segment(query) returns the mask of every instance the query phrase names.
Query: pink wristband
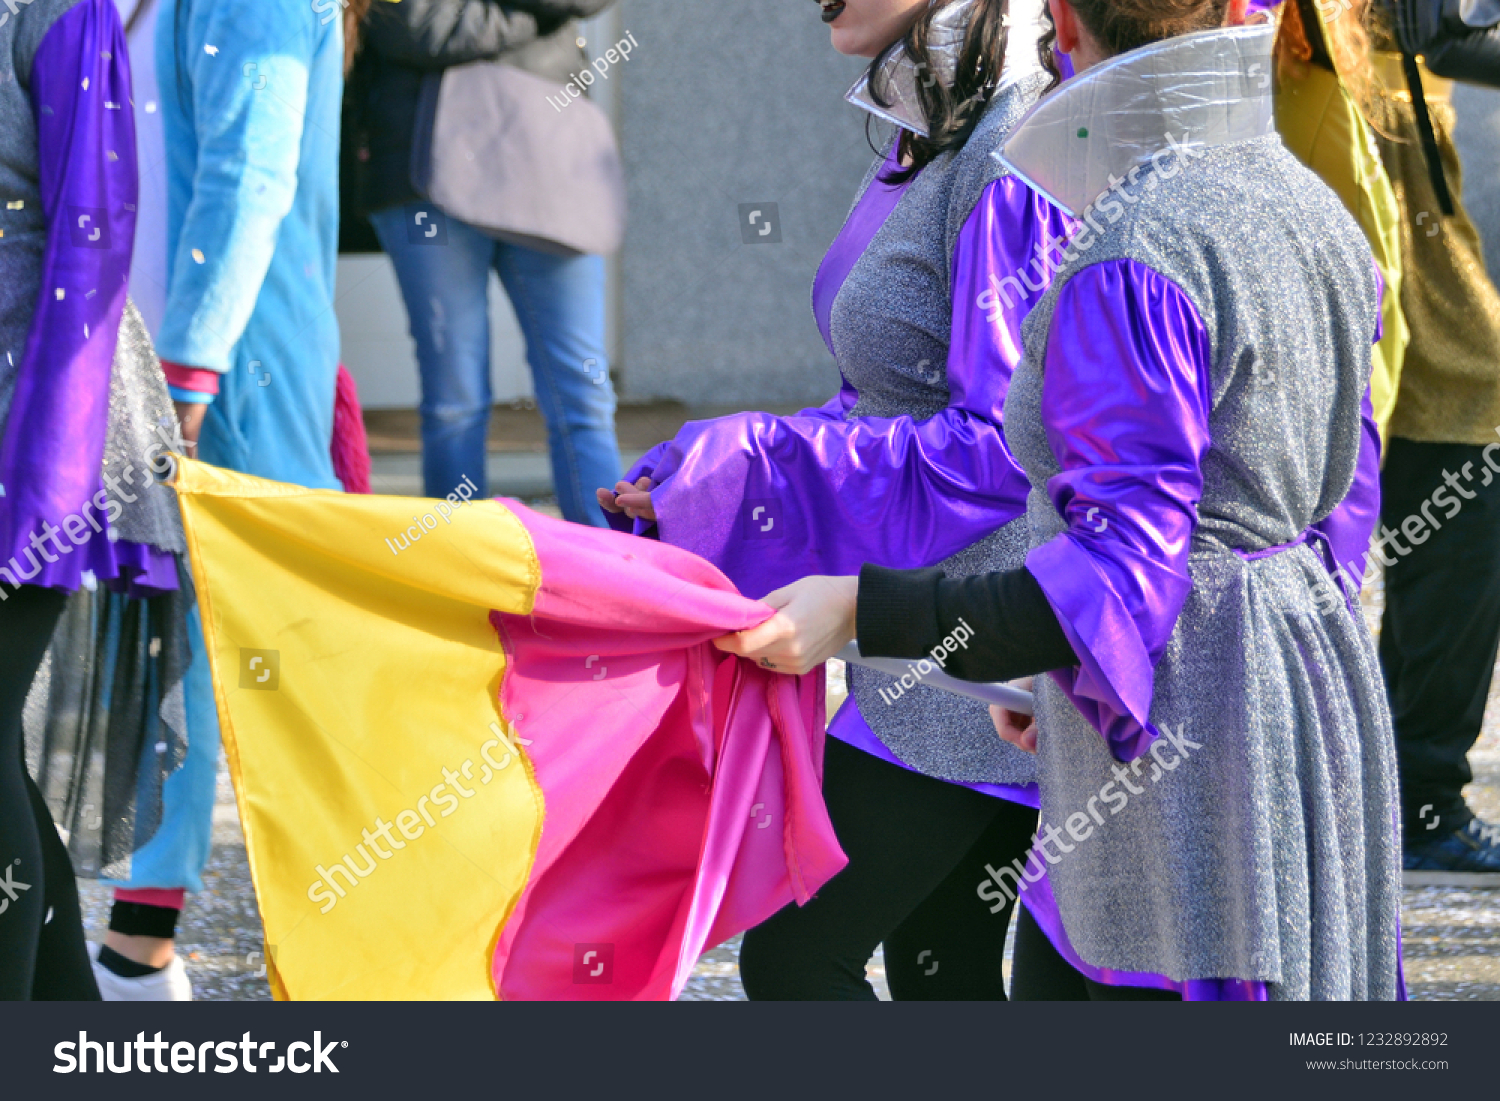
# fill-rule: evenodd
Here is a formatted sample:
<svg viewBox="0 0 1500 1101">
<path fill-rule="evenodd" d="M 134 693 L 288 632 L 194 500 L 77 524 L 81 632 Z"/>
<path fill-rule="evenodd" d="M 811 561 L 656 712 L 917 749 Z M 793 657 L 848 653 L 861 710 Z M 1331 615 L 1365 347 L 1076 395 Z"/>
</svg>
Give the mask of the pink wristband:
<svg viewBox="0 0 1500 1101">
<path fill-rule="evenodd" d="M 117 888 L 114 893 L 114 901 L 182 910 L 185 903 L 185 889 L 133 889 Z"/>
<path fill-rule="evenodd" d="M 181 389 L 216 395 L 219 391 L 219 373 L 208 369 L 189 367 L 162 359 L 162 369 L 169 385 Z"/>
</svg>

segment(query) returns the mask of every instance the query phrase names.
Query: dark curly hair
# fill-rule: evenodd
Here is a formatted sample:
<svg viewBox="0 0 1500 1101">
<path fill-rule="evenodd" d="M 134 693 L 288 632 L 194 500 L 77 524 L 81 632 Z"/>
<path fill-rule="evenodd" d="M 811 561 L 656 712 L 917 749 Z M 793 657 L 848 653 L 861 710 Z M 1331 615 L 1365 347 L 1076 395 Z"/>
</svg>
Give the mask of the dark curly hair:
<svg viewBox="0 0 1500 1101">
<path fill-rule="evenodd" d="M 975 0 L 975 10 L 970 17 L 952 86 L 938 80 L 919 80 L 917 92 L 930 132 L 926 138 L 907 132 L 902 133 L 900 155 L 906 164 L 885 174 L 884 181 L 893 184 L 903 183 L 942 154 L 964 146 L 999 84 L 1009 34 L 1004 20 L 1009 0 Z M 953 0 L 929 0 L 927 10 L 919 17 L 905 36 L 875 57 L 869 67 L 870 95 L 882 106 L 892 105 L 882 84 L 882 69 L 894 52 L 902 49 L 922 73 L 933 71 L 929 46 L 934 20 Z M 1038 50 L 1049 70 L 1054 35 L 1048 18 L 1047 27 Z"/>
</svg>

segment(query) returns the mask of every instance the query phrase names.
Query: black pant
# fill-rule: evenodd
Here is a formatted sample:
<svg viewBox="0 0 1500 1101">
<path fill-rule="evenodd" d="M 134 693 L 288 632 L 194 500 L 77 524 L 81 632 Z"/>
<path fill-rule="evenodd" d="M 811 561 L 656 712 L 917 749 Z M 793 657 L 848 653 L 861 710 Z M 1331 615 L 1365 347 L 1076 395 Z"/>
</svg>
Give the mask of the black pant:
<svg viewBox="0 0 1500 1101">
<path fill-rule="evenodd" d="M 1017 1001 L 1048 1001 L 1071 1000 L 1104 1001 L 1181 1001 L 1178 992 L 1150 988 L 1101 984 L 1085 977 L 1058 952 L 1032 916 L 1023 905 L 1018 921 L 1011 997 Z"/>
<path fill-rule="evenodd" d="M 903 769 L 831 738 L 827 742 L 823 791 L 832 822 L 850 863 L 804 907 L 790 905 L 745 935 L 740 958 L 743 987 L 752 1000 L 876 1000 L 864 970 L 876 947 L 882 943 L 891 994 L 898 1000 L 1005 1000 L 1001 967 L 1010 906 L 995 914 L 976 891 L 989 878 L 984 864 L 1004 865 L 1026 853 L 1037 825 L 1036 811 Z"/>
<path fill-rule="evenodd" d="M 97 1000 L 99 996 L 87 952 L 72 865 L 41 795 L 30 778 L 25 765 L 22 714 L 28 691 L 47 649 L 67 598 L 62 592 L 23 586 L 0 602 L 0 908 L 0 1000 Z"/>
<path fill-rule="evenodd" d="M 1397 537 L 1384 553 L 1396 563 L 1386 567 L 1386 603 L 1379 651 L 1395 725 L 1406 838 L 1409 843 L 1443 835 L 1472 819 L 1461 790 L 1473 777 L 1466 757 L 1480 732 L 1500 640 L 1500 479 L 1486 469 L 1482 446 L 1415 442 L 1397 437 L 1389 442 L 1382 477 L 1382 525 Z M 1422 520 L 1409 526 L 1419 536 L 1432 532 L 1420 545 L 1400 531 L 1413 516 Z M 1442 504 L 1431 501 L 1440 488 Z M 1450 519 L 1454 503 L 1462 507 Z M 1500 466 L 1500 450 L 1492 453 Z"/>
</svg>

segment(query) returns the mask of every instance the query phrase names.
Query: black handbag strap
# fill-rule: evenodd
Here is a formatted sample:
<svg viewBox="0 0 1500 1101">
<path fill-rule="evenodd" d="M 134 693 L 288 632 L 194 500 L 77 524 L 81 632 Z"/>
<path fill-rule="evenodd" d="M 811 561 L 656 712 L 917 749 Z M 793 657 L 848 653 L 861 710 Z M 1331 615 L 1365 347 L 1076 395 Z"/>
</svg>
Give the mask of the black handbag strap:
<svg viewBox="0 0 1500 1101">
<path fill-rule="evenodd" d="M 1408 87 L 1413 103 L 1420 140 L 1431 180 L 1442 215 L 1450 217 L 1454 215 L 1455 209 L 1423 88 L 1420 72 L 1416 57 L 1402 50 L 1402 61 Z"/>
</svg>

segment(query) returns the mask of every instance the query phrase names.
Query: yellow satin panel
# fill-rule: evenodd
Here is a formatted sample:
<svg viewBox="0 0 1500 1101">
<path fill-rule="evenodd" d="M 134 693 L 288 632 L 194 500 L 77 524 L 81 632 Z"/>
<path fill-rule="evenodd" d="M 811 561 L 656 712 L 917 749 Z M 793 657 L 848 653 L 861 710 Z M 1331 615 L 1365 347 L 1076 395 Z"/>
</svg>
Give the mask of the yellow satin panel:
<svg viewBox="0 0 1500 1101">
<path fill-rule="evenodd" d="M 1386 286 L 1382 306 L 1383 336 L 1372 352 L 1371 400 L 1383 441 L 1396 399 L 1410 331 L 1401 308 L 1402 263 L 1400 209 L 1370 128 L 1336 74 L 1309 63 L 1296 73 L 1282 72 L 1275 103 L 1277 129 L 1287 147 L 1337 193 L 1365 233 Z"/>
<path fill-rule="evenodd" d="M 177 483 L 210 657 L 223 740 L 234 782 L 265 934 L 268 970 L 279 999 L 492 999 L 492 950 L 529 874 L 541 832 L 544 798 L 526 761 L 510 754 L 491 724 L 511 735 L 496 700 L 506 658 L 487 616 L 491 609 L 528 614 L 541 578 L 533 543 L 516 516 L 494 501 L 470 502 L 398 554 L 387 541 L 435 509 L 434 501 L 305 490 L 183 461 Z"/>
</svg>

